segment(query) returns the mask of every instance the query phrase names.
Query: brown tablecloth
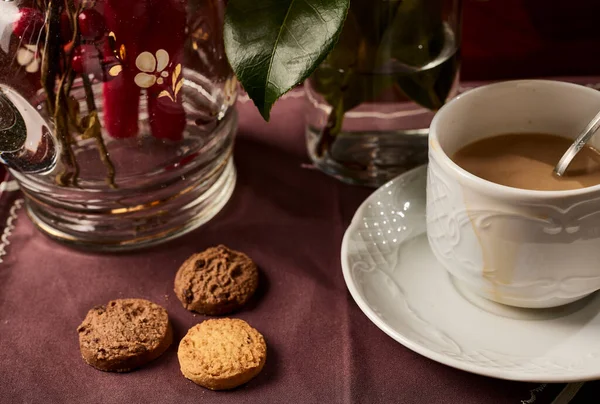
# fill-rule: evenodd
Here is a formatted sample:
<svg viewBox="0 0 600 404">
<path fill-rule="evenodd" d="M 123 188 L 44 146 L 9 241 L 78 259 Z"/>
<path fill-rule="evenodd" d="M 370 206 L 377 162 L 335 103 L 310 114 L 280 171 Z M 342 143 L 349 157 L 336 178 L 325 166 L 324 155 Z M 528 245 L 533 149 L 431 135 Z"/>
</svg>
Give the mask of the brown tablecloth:
<svg viewBox="0 0 600 404">
<path fill-rule="evenodd" d="M 43 237 L 26 218 L 19 192 L 4 191 L 0 203 L 0 341 L 0 403 L 344 403 L 407 403 L 513 404 L 550 403 L 565 385 L 543 385 L 494 380 L 450 368 L 415 354 L 385 335 L 362 314 L 348 293 L 343 280 L 339 258 L 342 236 L 356 208 L 372 190 L 345 185 L 309 167 L 305 151 L 302 120 L 302 94 L 295 92 L 275 106 L 270 125 L 263 122 L 249 101 L 240 103 L 240 127 L 235 156 L 239 176 L 235 193 L 225 209 L 206 226 L 180 239 L 152 249 L 131 254 L 101 255 L 72 250 Z M 176 355 L 177 342 L 191 326 L 205 318 L 185 311 L 173 293 L 173 277 L 180 264 L 192 253 L 221 242 L 245 252 L 257 262 L 262 272 L 261 287 L 252 304 L 237 314 L 263 333 L 268 343 L 268 360 L 262 373 L 249 384 L 231 392 L 209 392 L 182 377 Z M 126 374 L 103 373 L 85 365 L 80 356 L 76 329 L 90 307 L 121 297 L 145 297 L 166 307 L 174 324 L 176 342 L 166 354 L 145 368 Z M 600 385 L 588 382 L 572 403 L 600 403 Z"/>
</svg>

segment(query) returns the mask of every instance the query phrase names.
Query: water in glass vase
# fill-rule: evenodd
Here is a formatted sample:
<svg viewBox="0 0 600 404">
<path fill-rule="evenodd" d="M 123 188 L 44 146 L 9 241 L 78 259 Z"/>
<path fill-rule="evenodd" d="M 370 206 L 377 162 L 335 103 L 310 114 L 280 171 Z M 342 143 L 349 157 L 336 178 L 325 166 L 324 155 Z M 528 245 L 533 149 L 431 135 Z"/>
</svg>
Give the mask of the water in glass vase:
<svg viewBox="0 0 600 404">
<path fill-rule="evenodd" d="M 458 89 L 458 75 L 460 64 L 460 46 L 452 29 L 445 23 L 443 33 L 438 41 L 440 45 L 435 57 L 420 65 L 405 63 L 391 55 L 381 63 L 376 62 L 369 65 L 369 69 L 360 69 L 358 63 L 340 69 L 339 65 L 324 63 L 305 85 L 308 107 L 306 134 L 309 153 L 315 165 L 325 172 L 343 181 L 359 185 L 379 186 L 398 175 L 427 161 L 427 139 L 428 127 L 435 113 L 446 101 L 455 96 Z M 381 49 L 377 55 L 381 57 Z"/>
<path fill-rule="evenodd" d="M 158 139 L 151 133 L 148 103 L 144 96 L 140 97 L 137 119 L 138 131 L 134 136 L 118 139 L 111 138 L 102 127 L 101 132 L 112 167 L 113 177 L 109 182 L 106 163 L 95 139 L 76 136 L 70 148 L 79 162 L 77 187 L 55 187 L 56 179 L 62 168 L 54 153 L 40 153 L 40 150 L 64 150 L 50 134 L 45 138 L 51 147 L 46 147 L 28 134 L 26 143 L 36 144 L 35 161 L 38 175 L 32 176 L 13 171 L 24 193 L 39 202 L 43 209 L 34 204 L 28 205 L 28 213 L 32 220 L 49 235 L 58 239 L 74 243 L 75 237 L 66 235 L 76 235 L 78 240 L 86 240 L 86 232 L 103 230 L 103 243 L 94 245 L 94 249 L 115 250 L 129 248 L 134 242 L 144 246 L 155 243 L 155 237 L 145 235 L 150 231 L 162 230 L 166 238 L 178 234 L 171 228 L 182 229 L 207 221 L 218 211 L 231 195 L 235 181 L 235 173 L 231 161 L 234 130 L 237 118 L 231 105 L 236 97 L 225 92 L 203 75 L 185 68 L 182 88 L 182 103 L 186 116 L 185 128 L 180 140 Z M 80 80 L 73 83 L 71 97 L 81 115 L 87 114 L 86 95 Z M 99 121 L 105 121 L 102 83 L 95 83 L 92 88 Z M 42 121 L 49 121 L 45 93 L 40 91 L 34 103 Z M 15 163 L 23 161 L 21 152 Z"/>
<path fill-rule="evenodd" d="M 31 1 L 0 1 L 0 33 L 0 162 L 9 167 L 23 194 L 28 215 L 43 233 L 62 242 L 100 251 L 128 250 L 150 246 L 185 234 L 211 219 L 224 205 L 232 193 L 236 177 L 232 157 L 232 147 L 238 117 L 233 107 L 237 91 L 237 82 L 226 60 L 222 33 L 226 1 L 221 0 L 101 1 L 75 1 L 71 0 Z"/>
</svg>

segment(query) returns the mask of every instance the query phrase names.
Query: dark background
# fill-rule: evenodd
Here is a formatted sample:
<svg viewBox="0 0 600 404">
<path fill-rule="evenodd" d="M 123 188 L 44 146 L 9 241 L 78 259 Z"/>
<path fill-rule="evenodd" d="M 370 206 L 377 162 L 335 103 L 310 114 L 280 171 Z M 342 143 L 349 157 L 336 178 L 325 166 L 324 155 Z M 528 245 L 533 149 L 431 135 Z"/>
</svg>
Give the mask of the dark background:
<svg viewBox="0 0 600 404">
<path fill-rule="evenodd" d="M 595 75 L 600 74 L 600 0 L 463 0 L 464 9 L 463 18 L 463 66 L 461 76 L 463 80 L 494 80 L 533 77 Z"/>
</svg>

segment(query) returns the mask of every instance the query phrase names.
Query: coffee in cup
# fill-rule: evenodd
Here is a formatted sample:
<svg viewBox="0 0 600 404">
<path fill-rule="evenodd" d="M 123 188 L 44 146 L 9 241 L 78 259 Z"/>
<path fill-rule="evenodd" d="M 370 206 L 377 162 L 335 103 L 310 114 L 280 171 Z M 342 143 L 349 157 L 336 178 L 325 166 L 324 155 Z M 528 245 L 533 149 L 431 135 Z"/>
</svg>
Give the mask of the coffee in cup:
<svg viewBox="0 0 600 404">
<path fill-rule="evenodd" d="M 529 133 L 517 133 L 496 135 L 470 143 L 460 149 L 452 156 L 452 160 L 465 170 L 483 179 L 502 185 L 522 189 L 552 191 L 577 189 L 600 184 L 600 152 L 591 146 L 587 145 L 578 153 L 563 176 L 554 175 L 553 169 L 564 153 L 572 143 L 571 139 L 551 134 Z"/>
</svg>

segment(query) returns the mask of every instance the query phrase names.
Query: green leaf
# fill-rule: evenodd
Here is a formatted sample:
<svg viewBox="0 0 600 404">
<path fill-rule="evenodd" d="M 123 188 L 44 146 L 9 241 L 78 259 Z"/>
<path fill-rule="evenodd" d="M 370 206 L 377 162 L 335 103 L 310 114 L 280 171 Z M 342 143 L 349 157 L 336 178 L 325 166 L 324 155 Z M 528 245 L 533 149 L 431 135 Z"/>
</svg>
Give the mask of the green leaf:
<svg viewBox="0 0 600 404">
<path fill-rule="evenodd" d="M 352 11 L 356 4 L 360 4 L 354 0 L 349 11 L 343 30 L 335 47 L 329 54 L 325 61 L 314 72 L 311 78 L 311 82 L 314 88 L 337 112 L 341 110 L 335 107 L 341 103 L 343 112 L 349 111 L 362 103 L 376 99 L 381 92 L 394 84 L 393 78 L 384 75 L 378 76 L 370 74 L 360 74 L 364 72 L 373 72 L 377 48 L 370 45 L 368 41 L 362 33 L 366 24 L 365 19 L 359 19 Z"/>
<path fill-rule="evenodd" d="M 440 53 L 444 45 L 443 0 L 405 0 L 398 7 L 392 22 L 386 30 L 379 45 L 379 60 L 383 62 L 393 60 L 408 67 L 421 67 L 435 59 Z"/>
<path fill-rule="evenodd" d="M 437 110 L 444 104 L 455 82 L 459 65 L 459 53 L 443 54 L 454 50 L 453 36 L 448 37 L 444 23 L 443 0 L 390 0 L 386 1 L 352 0 L 344 28 L 335 48 L 320 67 L 316 69 L 311 78 L 310 85 L 332 107 L 315 149 L 317 156 L 323 156 L 329 149 L 341 130 L 345 113 L 363 103 L 378 101 L 402 102 L 410 100 L 431 110 Z"/>
<path fill-rule="evenodd" d="M 329 104 L 335 107 L 339 103 L 343 103 L 343 109 L 347 111 L 362 103 L 374 101 L 390 89 L 431 110 L 437 110 L 443 105 L 454 83 L 458 66 L 458 55 L 449 55 L 448 60 L 430 68 L 422 69 L 438 57 L 451 38 L 447 38 L 445 32 L 442 0 L 391 0 L 375 4 L 370 0 L 352 0 L 344 28 L 336 46 L 322 65 L 313 75 L 313 85 Z"/>
<path fill-rule="evenodd" d="M 369 43 L 370 47 L 377 48 L 389 26 L 394 22 L 396 12 L 399 6 L 405 2 L 411 0 L 389 0 L 385 1 L 377 0 L 352 0 L 349 13 L 352 13 L 357 22 L 362 37 Z"/>
<path fill-rule="evenodd" d="M 224 31 L 225 50 L 229 61 L 240 82 L 261 113 L 265 120 L 268 120 L 272 105 L 285 93 L 306 79 L 325 58 L 334 46 L 341 31 L 349 6 L 350 0 L 230 0 L 227 6 Z"/>
<path fill-rule="evenodd" d="M 445 34 L 442 0 L 404 0 L 397 9 L 393 21 L 385 32 L 380 43 L 377 57 L 379 70 L 383 72 L 397 70 L 396 82 L 400 90 L 413 101 L 431 110 L 436 110 L 443 106 L 455 80 L 458 63 L 456 55 L 448 55 L 449 59 L 433 67 L 426 69 L 422 68 L 438 58 L 449 40 Z"/>
<path fill-rule="evenodd" d="M 459 56 L 456 54 L 444 62 L 434 68 L 419 72 L 413 75 L 401 76 L 397 77 L 397 83 L 401 91 L 412 100 L 420 105 L 433 111 L 437 110 L 443 106 L 454 84 L 459 66 Z"/>
</svg>

